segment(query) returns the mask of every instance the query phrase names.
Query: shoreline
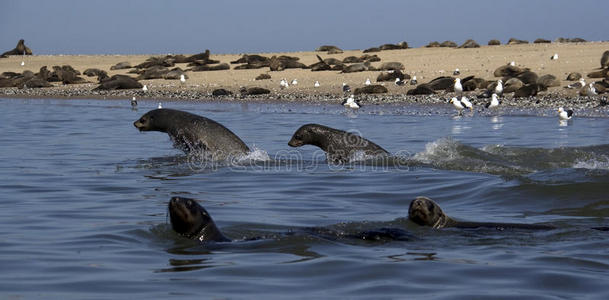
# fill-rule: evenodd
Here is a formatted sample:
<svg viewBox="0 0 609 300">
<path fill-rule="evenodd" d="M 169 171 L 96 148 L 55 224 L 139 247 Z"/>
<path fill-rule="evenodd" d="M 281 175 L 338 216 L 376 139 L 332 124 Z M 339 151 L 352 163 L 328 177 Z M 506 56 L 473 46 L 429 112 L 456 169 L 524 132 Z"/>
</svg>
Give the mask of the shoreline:
<svg viewBox="0 0 609 300">
<path fill-rule="evenodd" d="M 99 91 L 92 90 L 98 85 L 96 78 L 81 75 L 88 83 L 64 85 L 53 81 L 53 87 L 20 89 L 16 88 L 0 88 L 0 98 L 107 99 L 145 99 L 165 101 L 176 100 L 211 101 L 265 101 L 271 103 L 299 102 L 304 103 L 341 103 L 344 98 L 342 83 L 346 82 L 353 89 L 364 86 L 363 82 L 368 78 L 374 83 L 386 87 L 388 92 L 381 94 L 363 94 L 354 96 L 364 105 L 372 105 L 384 103 L 445 105 L 455 93 L 438 91 L 434 95 L 414 96 L 406 95 L 407 91 L 413 89 L 414 85 L 397 86 L 392 81 L 374 82 L 381 71 L 366 71 L 354 73 L 342 73 L 338 71 L 323 71 L 313 72 L 309 69 L 287 69 L 280 71 L 269 71 L 268 67 L 257 69 L 234 70 L 235 64 L 230 64 L 230 70 L 196 72 L 187 70 L 186 62 L 174 65 L 185 70 L 189 78 L 184 85 L 178 80 L 154 79 L 144 79 L 139 82 L 147 85 L 149 89 L 146 93 L 140 89 Z M 381 60 L 371 64 L 376 67 L 387 62 L 401 62 L 404 66 L 403 74 L 417 77 L 419 85 L 441 76 L 454 76 L 451 71 L 458 67 L 462 73 L 456 77 L 463 78 L 472 75 L 490 81 L 499 79 L 492 74 L 495 69 L 513 60 L 520 67 L 526 67 L 540 75 L 551 74 L 559 80 L 560 86 L 551 87 L 534 97 L 513 99 L 510 94 L 502 98 L 502 105 L 509 107 L 534 108 L 556 108 L 560 106 L 576 110 L 609 110 L 605 94 L 588 97 L 579 96 L 578 91 L 563 88 L 574 81 L 566 81 L 567 73 L 580 72 L 587 82 L 602 80 L 585 77 L 589 72 L 598 71 L 600 55 L 609 48 L 609 42 L 588 42 L 584 43 L 561 43 L 484 46 L 477 48 L 414 48 L 374 52 Z M 35 73 L 41 67 L 68 65 L 81 72 L 88 68 L 98 68 L 108 72 L 109 76 L 118 74 L 136 76 L 127 72 L 131 69 L 110 70 L 110 66 L 126 60 L 133 66 L 143 62 L 151 56 L 144 55 L 35 55 L 31 56 L 12 56 L 0 59 L 0 72 L 21 72 L 29 70 Z M 360 56 L 364 53 L 359 50 L 348 50 L 338 54 L 310 51 L 282 53 L 260 53 L 266 56 L 277 55 L 297 56 L 306 66 L 317 62 L 317 57 L 342 59 L 348 56 Z M 270 90 L 270 94 L 251 96 L 241 96 L 238 90 L 243 87 L 260 87 Z M 210 59 L 226 63 L 239 59 L 241 55 L 212 53 Z M 476 99 L 481 89 L 464 93 L 477 107 L 484 106 L 490 99 Z M 280 90 L 279 81 L 284 78 L 288 80 L 298 79 L 299 85 Z M 232 92 L 232 96 L 212 96 L 211 92 L 222 87 Z M 272 79 L 254 80 L 259 74 L 268 74 Z M 560 59 L 551 61 L 549 56 L 558 52 Z M 315 81 L 322 83 L 319 88 L 312 87 Z"/>
</svg>

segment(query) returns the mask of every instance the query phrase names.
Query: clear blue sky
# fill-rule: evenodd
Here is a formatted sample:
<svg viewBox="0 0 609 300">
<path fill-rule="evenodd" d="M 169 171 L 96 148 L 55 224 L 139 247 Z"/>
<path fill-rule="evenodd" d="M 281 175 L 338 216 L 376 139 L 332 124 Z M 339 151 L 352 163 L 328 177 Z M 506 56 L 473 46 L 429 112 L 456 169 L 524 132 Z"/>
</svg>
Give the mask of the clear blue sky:
<svg viewBox="0 0 609 300">
<path fill-rule="evenodd" d="M 386 43 L 408 42 L 411 46 L 419 47 L 433 40 L 452 40 L 459 43 L 471 37 L 483 45 L 495 37 L 505 43 L 510 36 L 531 41 L 539 37 L 553 40 L 558 37 L 581 37 L 590 41 L 608 40 L 609 4 L 608 0 L 472 0 L 362 1 L 358 0 L 346 1 L 319 0 L 303 1 L 277 1 L 231 0 L 225 1 L 81 0 L 0 0 L 0 52 L 12 49 L 21 37 L 36 54 L 128 54 L 195 53 L 208 49 L 215 53 L 231 53 L 312 50 L 321 44 L 333 44 L 345 49 L 362 49 Z"/>
</svg>

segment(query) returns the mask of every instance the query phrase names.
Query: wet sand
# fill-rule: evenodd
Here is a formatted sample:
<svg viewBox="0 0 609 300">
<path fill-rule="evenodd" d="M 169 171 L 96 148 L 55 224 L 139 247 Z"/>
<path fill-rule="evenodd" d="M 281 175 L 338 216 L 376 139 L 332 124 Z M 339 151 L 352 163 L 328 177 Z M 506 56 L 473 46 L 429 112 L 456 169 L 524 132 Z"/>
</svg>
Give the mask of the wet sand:
<svg viewBox="0 0 609 300">
<path fill-rule="evenodd" d="M 270 72 L 268 67 L 250 70 L 234 70 L 235 65 L 231 65 L 231 70 L 195 72 L 189 71 L 186 85 L 176 80 L 153 79 L 139 81 L 148 86 L 149 91 L 144 94 L 141 90 L 91 91 L 98 85 L 95 77 L 81 76 L 91 82 L 85 84 L 63 85 L 57 82 L 53 88 L 28 89 L 0 88 L 0 97 L 48 97 L 129 98 L 134 95 L 141 98 L 162 99 L 206 100 L 211 98 L 211 91 L 222 87 L 236 94 L 226 99 L 238 99 L 240 87 L 263 87 L 271 90 L 271 95 L 255 96 L 247 99 L 257 99 L 293 101 L 332 101 L 342 99 L 342 82 L 348 83 L 352 89 L 363 86 L 368 77 L 374 82 L 380 71 L 367 71 L 355 73 L 342 73 L 338 71 L 327 71 L 313 72 L 308 69 L 287 69 L 282 71 Z M 439 76 L 452 76 L 453 69 L 460 68 L 462 78 L 472 75 L 489 80 L 497 80 L 492 74 L 496 68 L 514 60 L 518 66 L 528 67 L 539 75 L 552 74 L 561 81 L 561 85 L 540 93 L 537 98 L 542 99 L 547 98 L 558 99 L 568 105 L 591 107 L 598 106 L 600 99 L 580 99 L 578 91 L 562 88 L 570 82 L 565 79 L 570 72 L 578 72 L 584 75 L 599 68 L 601 54 L 609 48 L 609 42 L 589 42 L 585 43 L 563 43 L 486 46 L 470 49 L 442 48 L 416 48 L 375 52 L 382 60 L 371 64 L 376 67 L 385 62 L 402 62 L 405 67 L 404 74 L 416 75 L 419 83 L 427 82 Z M 0 59 L 0 71 L 22 72 L 26 70 L 37 72 L 41 66 L 69 65 L 82 72 L 88 68 L 97 68 L 107 71 L 109 75 L 126 74 L 130 69 L 110 71 L 110 67 L 120 62 L 127 61 L 133 66 L 145 61 L 150 55 L 35 55 L 26 57 L 16 56 Z M 406 92 L 415 86 L 398 86 L 390 82 L 381 83 L 390 91 L 385 94 L 361 96 L 365 102 L 393 102 L 444 103 L 449 94 L 441 92 L 431 96 L 406 96 Z M 317 57 L 342 59 L 348 56 L 362 56 L 362 50 L 348 50 L 343 53 L 330 55 L 321 52 L 259 53 L 265 56 L 286 55 L 299 57 L 301 62 L 307 65 L 317 62 Z M 242 55 L 234 54 L 215 54 L 212 49 L 211 59 L 226 63 L 238 59 Z M 281 90 L 278 82 L 283 78 L 290 81 L 297 79 L 298 85 Z M 271 75 L 271 80 L 253 80 L 257 76 L 264 73 Z M 528 101 L 536 105 L 557 105 L 546 101 Z M 559 53 L 559 60 L 549 60 L 554 53 Z M 179 68 L 188 69 L 187 64 L 175 64 Z M 321 85 L 318 89 L 313 86 L 315 81 L 319 81 Z M 471 96 L 481 93 L 475 90 Z M 510 103 L 509 94 L 505 102 Z M 26 65 L 20 66 L 22 60 Z M 586 78 L 588 83 L 593 79 Z"/>
</svg>

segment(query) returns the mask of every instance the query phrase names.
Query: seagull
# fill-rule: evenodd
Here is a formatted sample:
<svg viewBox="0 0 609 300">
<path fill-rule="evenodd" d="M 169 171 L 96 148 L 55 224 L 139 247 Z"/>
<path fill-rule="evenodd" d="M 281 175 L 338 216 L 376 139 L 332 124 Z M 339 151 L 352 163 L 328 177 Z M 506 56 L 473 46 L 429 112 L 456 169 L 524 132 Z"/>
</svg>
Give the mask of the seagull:
<svg viewBox="0 0 609 300">
<path fill-rule="evenodd" d="M 485 107 L 490 109 L 498 107 L 500 103 L 498 99 L 498 97 L 496 93 L 493 93 L 491 97 L 491 102 L 486 105 L 487 106 Z"/>
<path fill-rule="evenodd" d="M 464 107 L 466 107 L 470 109 L 470 111 L 473 111 L 473 105 L 466 96 L 462 96 L 460 100 L 460 101 Z"/>
<path fill-rule="evenodd" d="M 132 97 L 131 102 L 131 106 L 132 108 L 136 108 L 138 104 L 136 98 L 137 97 Z"/>
<path fill-rule="evenodd" d="M 181 74 L 180 77 L 180 82 L 183 84 L 185 84 L 186 80 L 185 76 L 183 75 L 185 74 Z"/>
<path fill-rule="evenodd" d="M 160 101 L 158 104 L 158 107 L 156 108 L 161 109 L 164 107 L 162 107 L 162 103 Z"/>
<path fill-rule="evenodd" d="M 350 86 L 343 82 L 342 87 L 344 93 L 352 92 L 351 91 L 351 90 Z"/>
<path fill-rule="evenodd" d="M 297 85 L 298 84 L 297 79 L 293 79 L 291 83 L 293 85 Z"/>
<path fill-rule="evenodd" d="M 411 86 L 412 85 L 416 85 L 417 83 L 416 75 L 415 77 L 414 75 L 410 81 Z"/>
<path fill-rule="evenodd" d="M 319 81 L 315 81 L 314 86 L 316 88 L 320 87 L 320 85 Z"/>
<path fill-rule="evenodd" d="M 515 66 L 515 64 L 516 66 L 515 61 L 512 61 L 508 64 L 511 66 Z"/>
<path fill-rule="evenodd" d="M 281 79 L 280 83 L 280 87 L 281 89 L 288 88 L 289 86 L 289 85 L 286 79 Z"/>
<path fill-rule="evenodd" d="M 361 106 L 360 104 L 356 102 L 353 95 L 350 95 L 349 97 L 342 102 L 342 105 L 349 108 L 355 109 L 359 109 Z"/>
<path fill-rule="evenodd" d="M 399 78 L 395 78 L 395 84 L 399 86 L 402 86 L 406 83 L 405 82 L 404 80 Z"/>
<path fill-rule="evenodd" d="M 465 105 L 460 102 L 456 97 L 453 97 L 450 101 L 457 110 L 459 115 L 463 114 L 462 113 L 462 111 L 465 107 Z"/>
<path fill-rule="evenodd" d="M 556 53 L 553 55 L 552 55 L 550 59 L 553 60 L 557 60 L 558 58 L 558 54 Z"/>
<path fill-rule="evenodd" d="M 453 73 L 453 75 L 460 75 L 460 71 L 459 68 L 456 68 Z"/>
<path fill-rule="evenodd" d="M 589 83 L 589 84 L 580 90 L 580 95 L 583 96 L 587 96 L 591 97 L 597 95 L 596 88 L 594 87 L 594 83 Z"/>
<path fill-rule="evenodd" d="M 25 62 L 23 61 L 19 64 L 22 66 L 26 65 L 25 64 Z"/>
<path fill-rule="evenodd" d="M 463 91 L 463 88 L 460 81 L 460 78 L 455 78 L 454 83 L 454 90 L 458 95 L 462 95 Z"/>
<path fill-rule="evenodd" d="M 571 89 L 580 89 L 586 85 L 585 79 L 584 78 L 580 78 L 578 82 L 573 83 L 567 86 L 566 87 L 566 88 Z"/>
<path fill-rule="evenodd" d="M 367 86 L 371 85 L 371 82 L 369 78 L 367 78 L 364 84 Z"/>
<path fill-rule="evenodd" d="M 497 82 L 497 84 L 495 88 L 494 93 L 498 95 L 502 95 L 503 91 L 503 83 L 501 79 L 500 78 Z"/>
<path fill-rule="evenodd" d="M 569 120 L 572 118 L 573 114 L 573 110 L 569 110 L 571 109 L 565 111 L 563 108 L 564 107 L 559 107 L 558 111 L 558 115 L 561 121 L 562 120 Z"/>
<path fill-rule="evenodd" d="M 146 92 L 147 91 L 148 91 L 147 85 L 145 85 L 142 87 L 142 91 Z"/>
</svg>

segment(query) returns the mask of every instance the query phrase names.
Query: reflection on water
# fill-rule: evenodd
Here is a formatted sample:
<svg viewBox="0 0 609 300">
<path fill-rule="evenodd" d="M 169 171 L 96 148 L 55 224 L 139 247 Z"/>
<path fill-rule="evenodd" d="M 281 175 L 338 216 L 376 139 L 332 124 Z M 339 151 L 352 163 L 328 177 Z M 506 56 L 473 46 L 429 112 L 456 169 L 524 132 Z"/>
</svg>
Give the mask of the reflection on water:
<svg viewBox="0 0 609 300">
<path fill-rule="evenodd" d="M 366 105 L 357 111 L 347 111 L 337 103 L 328 105 L 164 102 L 164 107 L 187 110 L 219 121 L 242 138 L 254 151 L 242 159 L 229 162 L 213 162 L 175 150 L 166 134 L 155 132 L 139 133 L 131 123 L 147 110 L 155 108 L 158 101 L 138 101 L 138 111 L 131 110 L 130 100 L 2 100 L 0 180 L 4 197 L 0 204 L 0 263 L 5 271 L 0 276 L 0 288 L 7 297 L 61 299 L 116 298 L 165 298 L 169 295 L 239 298 L 248 293 L 265 298 L 285 298 L 294 295 L 324 298 L 489 298 L 579 298 L 586 294 L 606 299 L 609 264 L 607 231 L 590 229 L 609 227 L 607 197 L 609 177 L 609 118 L 581 118 L 558 127 L 555 119 L 522 114 L 489 116 L 476 113 L 453 118 L 453 107 Z M 342 165 L 327 164 L 324 153 L 312 145 L 292 149 L 286 144 L 296 129 L 307 123 L 317 123 L 360 134 L 395 154 L 390 159 L 361 159 Z M 559 229 L 545 232 L 446 229 L 441 231 L 418 226 L 407 219 L 409 201 L 420 194 L 435 199 L 449 216 L 460 220 L 552 224 Z M 174 195 L 194 198 L 208 210 L 222 231 L 235 242 L 203 245 L 176 235 L 167 223 L 167 200 Z M 406 232 L 414 238 L 402 240 L 353 238 L 363 231 L 375 233 L 378 228 L 392 228 L 391 232 Z"/>
</svg>

